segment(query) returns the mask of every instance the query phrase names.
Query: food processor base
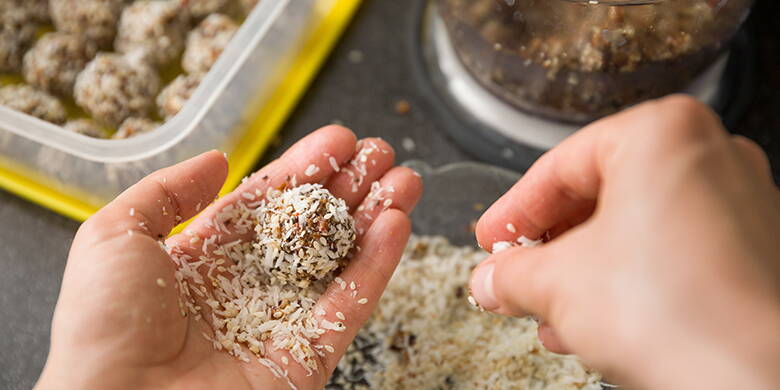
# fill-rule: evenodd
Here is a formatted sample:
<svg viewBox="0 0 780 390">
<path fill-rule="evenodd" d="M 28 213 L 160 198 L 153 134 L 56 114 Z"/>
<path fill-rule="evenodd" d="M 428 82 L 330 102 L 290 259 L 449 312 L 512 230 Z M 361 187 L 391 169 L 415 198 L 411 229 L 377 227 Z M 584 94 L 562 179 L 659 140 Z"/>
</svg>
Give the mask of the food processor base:
<svg viewBox="0 0 780 390">
<path fill-rule="evenodd" d="M 443 22 L 436 11 L 433 2 L 421 0 L 415 10 L 415 21 L 416 31 L 411 35 L 415 75 L 419 84 L 436 109 L 436 114 L 445 122 L 445 130 L 465 150 L 481 160 L 524 172 L 543 153 L 579 129 L 581 125 L 556 121 L 519 110 L 487 90 L 469 73 L 458 58 Z M 689 94 L 709 105 L 722 116 L 728 128 L 739 119 L 745 108 L 751 90 L 752 48 L 746 33 L 743 29 L 736 38 L 730 51 L 722 56 L 682 92 Z"/>
</svg>

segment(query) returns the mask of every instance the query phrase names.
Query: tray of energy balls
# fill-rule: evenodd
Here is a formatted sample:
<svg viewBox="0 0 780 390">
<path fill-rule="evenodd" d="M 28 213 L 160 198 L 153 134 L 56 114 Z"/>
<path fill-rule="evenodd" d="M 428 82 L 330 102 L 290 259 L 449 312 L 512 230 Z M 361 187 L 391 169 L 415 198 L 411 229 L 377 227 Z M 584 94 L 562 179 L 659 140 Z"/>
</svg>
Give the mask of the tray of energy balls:
<svg viewBox="0 0 780 390">
<path fill-rule="evenodd" d="M 227 187 L 233 186 L 245 175 L 277 130 L 358 5 L 360 0 L 1 0 L 0 5 L 0 186 L 74 218 L 83 219 L 136 181 L 155 170 L 176 163 L 212 148 L 227 152 L 232 168 Z"/>
</svg>

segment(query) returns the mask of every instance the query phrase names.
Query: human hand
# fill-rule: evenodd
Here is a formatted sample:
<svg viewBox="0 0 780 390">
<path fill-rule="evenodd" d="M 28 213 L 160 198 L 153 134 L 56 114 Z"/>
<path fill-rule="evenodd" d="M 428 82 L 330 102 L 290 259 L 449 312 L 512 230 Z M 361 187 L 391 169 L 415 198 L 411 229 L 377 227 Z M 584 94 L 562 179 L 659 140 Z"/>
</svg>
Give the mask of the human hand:
<svg viewBox="0 0 780 390">
<path fill-rule="evenodd" d="M 513 248 L 491 256 L 473 272 L 471 283 L 474 297 L 486 310 L 513 316 L 535 315 L 543 321 L 538 333 L 547 347 L 555 352 L 573 352 L 615 381 L 645 389 L 771 389 L 780 383 L 780 258 L 780 204 L 765 155 L 757 145 L 743 138 L 728 135 L 713 112 L 691 98 L 675 96 L 642 105 L 588 126 L 542 157 L 525 176 L 481 217 L 476 230 L 481 247 L 490 249 L 495 242 L 516 240 L 520 235 L 537 239 L 549 232 L 552 241 L 538 248 Z"/>
<path fill-rule="evenodd" d="M 175 265 L 159 243 L 179 221 L 188 219 L 214 200 L 227 175 L 227 162 L 220 152 L 209 152 L 177 165 L 154 173 L 126 191 L 81 226 L 71 249 L 52 325 L 52 341 L 48 361 L 36 387 L 40 389 L 207 388 L 288 388 L 287 381 L 277 378 L 256 360 L 245 363 L 213 347 L 201 334 L 213 332 L 207 321 L 182 316 L 174 277 Z M 310 377 L 298 364 L 282 365 L 281 361 L 286 352 L 272 351 L 267 357 L 289 370 L 289 379 L 300 389 L 322 388 L 344 352 L 375 306 L 401 255 L 410 233 L 409 214 L 421 195 L 422 183 L 412 170 L 393 166 L 394 155 L 391 147 L 380 139 L 367 139 L 357 142 L 350 130 L 331 125 L 315 132 L 298 142 L 282 156 L 253 175 L 233 192 L 212 204 L 187 228 L 187 233 L 209 237 L 215 229 L 209 222 L 220 210 L 239 201 L 242 193 L 279 186 L 295 174 L 299 183 L 321 182 L 337 197 L 344 199 L 351 210 L 370 199 L 366 198 L 372 182 L 378 181 L 385 187 L 392 185 L 396 190 L 386 196 L 393 201 L 389 208 L 369 208 L 354 214 L 360 250 L 341 274 L 342 278 L 355 281 L 361 287 L 360 296 L 368 298 L 368 304 L 360 304 L 340 288 L 329 288 L 317 304 L 328 312 L 325 318 L 333 322 L 337 321 L 333 314 L 340 310 L 346 317 L 346 332 L 327 332 L 316 342 L 333 346 L 336 351 L 318 360 L 319 370 Z M 353 189 L 350 162 L 361 148 L 378 148 L 368 157 L 376 163 L 366 164 L 365 179 Z M 180 234 L 166 239 L 167 245 L 197 255 L 202 244 L 190 244 L 190 235 Z M 319 166 L 319 171 L 310 176 L 304 174 L 311 163 Z M 236 235 L 226 234 L 219 239 L 226 243 L 236 239 Z M 336 172 L 327 158 L 333 156 L 340 169 Z"/>
</svg>

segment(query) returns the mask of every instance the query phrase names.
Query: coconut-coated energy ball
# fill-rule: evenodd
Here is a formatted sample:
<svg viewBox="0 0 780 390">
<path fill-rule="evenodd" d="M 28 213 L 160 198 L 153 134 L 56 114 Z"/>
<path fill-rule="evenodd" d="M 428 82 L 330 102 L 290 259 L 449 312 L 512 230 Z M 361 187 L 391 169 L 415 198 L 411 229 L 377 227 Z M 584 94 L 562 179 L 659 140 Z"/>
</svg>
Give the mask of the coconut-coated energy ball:
<svg viewBox="0 0 780 390">
<path fill-rule="evenodd" d="M 73 120 L 67 121 L 63 127 L 66 130 L 94 138 L 107 138 L 109 134 L 107 129 L 95 122 L 89 119 L 77 119 Z"/>
<path fill-rule="evenodd" d="M 0 14 L 8 10 L 12 9 L 23 14 L 27 22 L 45 23 L 49 21 L 49 9 L 48 0 L 0 0 Z"/>
<path fill-rule="evenodd" d="M 147 118 L 130 117 L 123 121 L 116 133 L 111 137 L 114 139 L 125 139 L 133 137 L 140 134 L 151 132 L 163 124 L 160 123 Z"/>
<path fill-rule="evenodd" d="M 225 15 L 219 14 L 212 14 L 205 19 L 193 30 L 189 34 L 187 38 L 186 47 L 182 60 L 182 66 L 184 70 L 191 74 L 208 72 L 226 47 L 238 28 L 238 25 Z"/>
<path fill-rule="evenodd" d="M 79 35 L 101 48 L 109 48 L 113 41 L 121 11 L 125 4 L 126 0 L 50 0 L 50 16 L 55 26 L 58 31 L 71 33 Z"/>
<path fill-rule="evenodd" d="M 71 96 L 73 92 L 73 86 L 78 75 L 96 54 L 96 47 L 75 34 L 53 32 L 46 34 L 36 42 L 32 49 L 27 52 L 24 58 L 23 73 L 25 80 L 30 84 L 51 93 L 67 96 Z"/>
<path fill-rule="evenodd" d="M 226 12 L 230 5 L 230 0 L 186 0 L 186 6 L 189 11 L 189 13 L 194 19 L 199 20 L 210 14 L 220 12 Z"/>
<path fill-rule="evenodd" d="M 22 10 L 6 6 L 0 7 L 0 72 L 17 72 L 21 70 L 23 57 L 27 49 L 33 44 L 35 37 L 37 25 L 29 20 L 27 15 Z"/>
<path fill-rule="evenodd" d="M 55 97 L 45 92 L 28 85 L 8 85 L 0 89 L 0 105 L 6 106 L 10 108 L 27 114 L 52 123 L 60 124 L 66 121 L 66 110 L 60 101 Z"/>
<path fill-rule="evenodd" d="M 154 99 L 158 92 L 160 83 L 159 76 L 153 68 L 145 63 L 132 61 L 118 54 L 102 53 L 97 55 L 78 76 L 74 88 L 74 96 L 77 104 L 91 114 L 94 119 L 103 124 L 113 127 L 117 127 L 126 119 L 133 116 L 144 117 L 148 115 L 154 104 Z"/>
<path fill-rule="evenodd" d="M 306 184 L 301 186 L 268 195 L 265 202 L 259 210 L 258 223 L 255 228 L 257 235 L 254 245 L 260 254 L 260 269 L 271 276 L 277 282 L 304 287 L 329 275 L 347 262 L 356 237 L 354 221 L 344 200 L 337 198 L 320 184 Z"/>
<path fill-rule="evenodd" d="M 160 115 L 166 119 L 170 119 L 180 111 L 199 85 L 203 78 L 203 74 L 198 74 L 184 75 L 180 75 L 161 91 L 157 98 L 157 103 Z"/>
<path fill-rule="evenodd" d="M 124 53 L 135 51 L 140 51 L 146 60 L 155 65 L 165 65 L 177 59 L 184 49 L 184 44 L 189 25 L 187 13 L 180 0 L 139 0 L 128 6 L 122 12 L 114 46 L 117 52 Z"/>
</svg>

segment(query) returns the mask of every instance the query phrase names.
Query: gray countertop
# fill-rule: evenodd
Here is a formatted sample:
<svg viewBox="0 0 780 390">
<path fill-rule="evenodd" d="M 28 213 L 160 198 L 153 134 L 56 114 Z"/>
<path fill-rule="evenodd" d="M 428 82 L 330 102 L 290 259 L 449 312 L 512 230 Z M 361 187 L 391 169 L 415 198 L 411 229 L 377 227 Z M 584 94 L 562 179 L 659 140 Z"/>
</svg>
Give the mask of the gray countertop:
<svg viewBox="0 0 780 390">
<path fill-rule="evenodd" d="M 266 155 L 265 161 L 278 155 L 288 146 L 315 128 L 336 121 L 350 127 L 360 136 L 380 136 L 396 146 L 399 161 L 422 158 L 435 166 L 470 158 L 455 146 L 441 131 L 443 123 L 430 114 L 434 110 L 421 93 L 411 74 L 411 55 L 413 51 L 404 37 L 409 34 L 413 21 L 409 5 L 416 0 L 379 1 L 367 0 L 331 57 L 281 133 L 281 142 Z M 78 227 L 77 223 L 4 192 L 0 192 L 0 278 L 0 389 L 28 389 L 33 385 L 43 366 L 48 351 L 50 323 L 71 241 Z M 778 103 L 778 77 L 767 72 L 771 78 L 760 83 L 759 100 L 739 131 L 756 139 L 770 151 L 778 150 L 778 145 L 770 136 L 778 127 L 778 116 L 768 115 Z M 766 55 L 777 57 L 777 40 L 769 40 L 761 43 Z M 776 22 L 760 25 L 762 35 L 779 36 Z M 411 109 L 405 116 L 396 112 L 395 105 L 400 99 L 410 102 Z M 759 65 L 766 71 L 773 69 L 778 62 L 766 57 Z M 415 148 L 407 150 L 401 147 L 404 136 L 414 140 Z"/>
</svg>

